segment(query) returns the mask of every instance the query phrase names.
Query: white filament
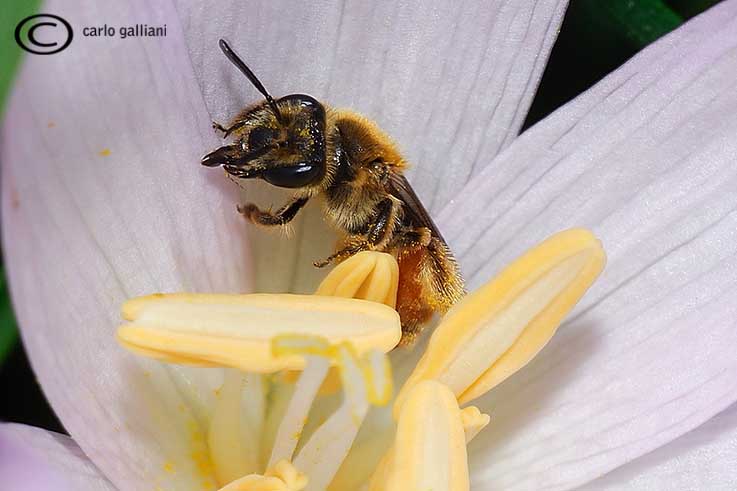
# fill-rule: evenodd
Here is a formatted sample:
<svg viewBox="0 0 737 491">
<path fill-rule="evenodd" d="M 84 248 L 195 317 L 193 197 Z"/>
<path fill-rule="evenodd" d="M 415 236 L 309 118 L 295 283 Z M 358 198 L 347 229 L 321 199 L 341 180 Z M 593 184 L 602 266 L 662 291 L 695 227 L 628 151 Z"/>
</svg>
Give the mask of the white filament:
<svg viewBox="0 0 737 491">
<path fill-rule="evenodd" d="M 226 483 L 250 473 L 249 462 L 254 457 L 252 452 L 250 457 L 242 439 L 241 426 L 242 417 L 241 408 L 241 401 L 244 379 L 244 375 L 236 369 L 226 369 L 224 382 L 218 393 L 215 409 L 211 420 L 208 437 L 208 443 L 218 482 Z"/>
<path fill-rule="evenodd" d="M 348 348 L 342 346 L 339 351 L 341 374 L 345 395 L 342 405 L 323 425 L 318 428 L 299 453 L 294 462 L 296 467 L 309 476 L 309 480 L 306 491 L 324 491 L 332 480 L 349 451 L 368 410 L 367 385 L 360 367 Z"/>
<path fill-rule="evenodd" d="M 267 468 L 271 468 L 281 460 L 291 461 L 295 449 L 300 438 L 311 407 L 327 374 L 329 366 L 329 361 L 326 357 L 307 356 L 305 369 L 296 383 L 294 392 L 290 400 L 283 418 L 278 429 Z"/>
</svg>

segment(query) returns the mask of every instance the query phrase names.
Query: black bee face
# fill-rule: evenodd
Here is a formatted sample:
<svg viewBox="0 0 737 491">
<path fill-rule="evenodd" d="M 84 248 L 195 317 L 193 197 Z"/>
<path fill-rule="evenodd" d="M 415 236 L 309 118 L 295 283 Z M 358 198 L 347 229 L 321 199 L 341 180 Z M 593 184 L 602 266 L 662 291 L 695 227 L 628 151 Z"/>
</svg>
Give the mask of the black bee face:
<svg viewBox="0 0 737 491">
<path fill-rule="evenodd" d="M 249 111 L 229 129 L 225 129 L 226 135 L 232 130 L 239 136 L 239 140 L 234 144 L 221 147 L 203 157 L 202 164 L 208 166 L 223 166 L 230 175 L 241 178 L 260 178 L 275 186 L 289 188 L 299 188 L 317 184 L 323 179 L 326 167 L 325 150 L 325 110 L 321 103 L 310 96 L 302 94 L 291 94 L 275 101 L 276 111 L 273 105 L 266 103 L 261 104 Z"/>
</svg>

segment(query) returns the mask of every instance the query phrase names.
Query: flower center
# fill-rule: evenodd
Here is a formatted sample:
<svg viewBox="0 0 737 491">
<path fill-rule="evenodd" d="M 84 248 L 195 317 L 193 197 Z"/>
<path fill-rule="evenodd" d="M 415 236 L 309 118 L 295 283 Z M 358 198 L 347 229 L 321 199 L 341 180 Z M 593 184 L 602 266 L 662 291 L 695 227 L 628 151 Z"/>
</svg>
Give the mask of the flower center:
<svg viewBox="0 0 737 491">
<path fill-rule="evenodd" d="M 519 258 L 492 281 L 460 301 L 442 320 L 429 341 L 428 348 L 394 400 L 393 412 L 375 409 L 391 402 L 393 381 L 387 355 L 401 338 L 400 320 L 395 310 L 398 273 L 396 261 L 390 255 L 372 252 L 360 253 L 337 266 L 319 287 L 316 295 L 205 295 L 189 294 L 155 295 L 132 300 L 123 306 L 123 317 L 131 322 L 118 329 L 119 342 L 134 352 L 171 363 L 227 368 L 209 421 L 208 444 L 215 475 L 223 490 L 342 491 L 368 486 L 368 490 L 469 490 L 466 446 L 489 422 L 490 417 L 473 406 L 460 407 L 494 387 L 530 361 L 546 344 L 562 320 L 604 268 L 604 255 L 598 240 L 586 230 L 571 230 L 555 235 Z M 250 401 L 243 396 L 254 373 L 269 390 L 264 418 L 243 418 Z M 334 393 L 336 386 L 342 388 L 342 397 Z"/>
<path fill-rule="evenodd" d="M 369 409 L 369 404 L 387 404 L 391 390 L 391 374 L 386 356 L 377 350 L 360 358 L 350 344 L 332 345 L 320 337 L 284 336 L 273 339 L 272 351 L 277 358 L 284 356 L 303 356 L 306 360 L 304 369 L 293 387 L 291 396 L 280 418 L 266 468 L 272 469 L 284 462 L 293 462 L 293 467 L 310 477 L 304 486 L 308 490 L 326 489 L 349 451 Z M 239 418 L 242 413 L 242 374 L 230 369 L 218 396 L 218 402 L 211 421 L 208 441 L 219 483 L 235 482 L 247 472 L 248 452 L 254 453 L 255 449 L 248 449 L 239 436 Z M 307 438 L 302 437 L 308 417 L 332 363 L 337 368 L 344 391 L 343 403 Z M 296 450 L 298 443 L 304 443 L 297 454 Z"/>
</svg>

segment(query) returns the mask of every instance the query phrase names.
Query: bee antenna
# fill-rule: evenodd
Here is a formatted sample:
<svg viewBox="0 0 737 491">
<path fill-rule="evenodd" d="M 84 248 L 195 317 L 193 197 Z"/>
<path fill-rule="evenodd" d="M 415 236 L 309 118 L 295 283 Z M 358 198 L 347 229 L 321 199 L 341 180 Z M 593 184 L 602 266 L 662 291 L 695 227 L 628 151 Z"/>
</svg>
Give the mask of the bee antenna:
<svg viewBox="0 0 737 491">
<path fill-rule="evenodd" d="M 252 84 L 265 98 L 280 123 L 283 123 L 283 118 L 274 99 L 267 91 L 263 85 L 256 76 L 233 50 L 224 39 L 219 39 L 219 46 L 225 55 L 248 79 Z"/>
</svg>

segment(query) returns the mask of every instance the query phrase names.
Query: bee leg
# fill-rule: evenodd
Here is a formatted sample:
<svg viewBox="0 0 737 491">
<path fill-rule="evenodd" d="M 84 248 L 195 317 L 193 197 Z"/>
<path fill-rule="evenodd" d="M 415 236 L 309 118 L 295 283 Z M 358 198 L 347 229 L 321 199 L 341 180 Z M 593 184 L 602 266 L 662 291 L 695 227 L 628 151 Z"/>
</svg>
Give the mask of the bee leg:
<svg viewBox="0 0 737 491">
<path fill-rule="evenodd" d="M 226 132 L 227 134 L 227 129 L 224 127 L 219 123 L 215 121 L 212 121 L 212 128 L 225 134 Z"/>
<path fill-rule="evenodd" d="M 296 215 L 299 211 L 307 202 L 309 198 L 305 197 L 295 197 L 289 202 L 274 213 L 260 210 L 255 204 L 251 203 L 237 206 L 238 212 L 242 214 L 253 223 L 266 226 L 278 226 L 288 224 Z"/>
<path fill-rule="evenodd" d="M 428 247 L 432 239 L 432 233 L 430 229 L 426 227 L 419 227 L 415 228 L 402 228 L 395 233 L 393 240 L 393 245 L 404 248 L 410 248 L 419 246 L 424 247 Z"/>
<path fill-rule="evenodd" d="M 390 240 L 395 231 L 396 216 L 398 209 L 398 204 L 396 200 L 392 198 L 387 198 L 378 203 L 373 219 L 373 223 L 370 224 L 366 238 L 357 240 L 322 261 L 317 261 L 312 264 L 319 268 L 329 265 L 332 261 L 344 259 L 364 250 L 383 250 L 385 246 Z"/>
<path fill-rule="evenodd" d="M 218 123 L 214 121 L 212 122 L 212 126 L 215 130 L 223 133 L 223 138 L 227 138 L 232 132 L 246 125 L 246 121 L 244 120 L 237 121 L 229 127 L 225 127 Z"/>
<path fill-rule="evenodd" d="M 336 260 L 340 261 L 362 251 L 370 248 L 368 242 L 361 240 L 340 250 L 326 258 L 325 260 L 313 262 L 313 265 L 318 268 L 322 268 L 328 265 L 332 262 Z"/>
<path fill-rule="evenodd" d="M 367 241 L 372 249 L 383 249 L 383 247 L 393 235 L 395 229 L 397 212 L 399 208 L 396 200 L 390 197 L 381 201 L 377 206 L 373 222 L 370 226 L 367 236 Z"/>
</svg>

